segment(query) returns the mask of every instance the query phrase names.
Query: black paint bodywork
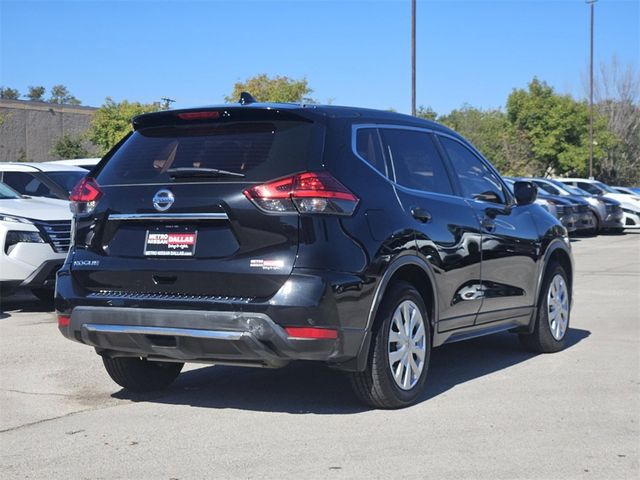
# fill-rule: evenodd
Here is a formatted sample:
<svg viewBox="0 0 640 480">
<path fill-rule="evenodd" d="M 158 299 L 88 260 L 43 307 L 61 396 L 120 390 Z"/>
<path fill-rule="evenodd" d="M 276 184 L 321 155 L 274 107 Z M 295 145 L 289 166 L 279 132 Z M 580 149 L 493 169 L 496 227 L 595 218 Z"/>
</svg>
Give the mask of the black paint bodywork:
<svg viewBox="0 0 640 480">
<path fill-rule="evenodd" d="M 413 283 L 425 299 L 433 331 L 433 345 L 509 329 L 530 331 L 543 273 L 551 258 L 563 265 L 571 281 L 573 262 L 565 228 L 539 205 L 517 205 L 511 196 L 504 205 L 463 198 L 454 166 L 439 143 L 438 134 L 454 138 L 475 151 L 466 140 L 440 124 L 394 113 L 347 107 L 251 104 L 208 108 L 221 111 L 269 110 L 271 115 L 298 116 L 314 123 L 322 145 L 301 169 L 313 171 L 327 170 L 360 199 L 352 216 L 310 215 L 268 215 L 257 209 L 241 192 L 248 185 L 236 179 L 165 184 L 101 186 L 105 194 L 92 215 L 76 218 L 75 243 L 57 279 L 55 306 L 60 314 L 71 314 L 71 325 L 60 329 L 66 337 L 92 345 L 103 355 L 143 355 L 155 358 L 241 364 L 251 361 L 274 367 L 293 359 L 316 359 L 346 370 L 364 370 L 378 307 L 390 283 L 399 279 Z M 433 136 L 448 171 L 454 191 L 453 196 L 413 190 L 398 185 L 357 156 L 352 145 L 355 127 L 391 125 L 423 130 Z M 110 312 L 117 313 L 118 324 L 153 325 L 152 310 L 175 312 L 175 318 L 163 315 L 162 326 L 181 327 L 180 311 L 191 311 L 201 319 L 193 323 L 201 328 L 226 328 L 220 322 L 235 313 L 234 329 L 249 325 L 252 314 L 267 318 L 252 334 L 269 355 L 248 355 L 246 345 L 240 345 L 231 353 L 190 346 L 190 356 L 180 349 L 135 342 L 128 346 L 112 338 L 98 338 L 81 331 L 89 308 L 92 322 L 110 323 Z M 188 228 L 197 228 L 202 247 L 195 259 L 153 259 L 141 257 L 140 250 L 148 225 L 108 220 L 111 214 L 154 212 L 151 199 L 159 188 L 170 188 L 176 197 L 171 213 L 226 213 L 230 220 L 219 223 L 187 223 Z M 337 340 L 290 340 L 282 333 L 285 326 L 333 327 L 339 331 Z M 163 112 L 139 117 L 133 121 L 137 129 L 146 123 L 162 124 L 176 112 Z M 281 269 L 258 271 L 249 265 L 255 258 L 281 260 Z M 417 209 L 428 212 L 430 220 L 424 222 L 413 217 Z M 110 154 L 89 174 L 100 179 L 100 170 L 109 160 Z"/>
</svg>

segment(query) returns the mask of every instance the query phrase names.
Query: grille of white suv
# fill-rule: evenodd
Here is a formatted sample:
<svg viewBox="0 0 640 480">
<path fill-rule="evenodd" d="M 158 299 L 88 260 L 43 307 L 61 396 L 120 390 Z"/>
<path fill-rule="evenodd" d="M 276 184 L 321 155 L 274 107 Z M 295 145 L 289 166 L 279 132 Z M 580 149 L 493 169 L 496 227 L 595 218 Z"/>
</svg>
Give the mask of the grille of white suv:
<svg viewBox="0 0 640 480">
<path fill-rule="evenodd" d="M 69 250 L 71 234 L 71 221 L 51 221 L 47 222 L 41 221 L 35 221 L 33 222 L 43 235 L 45 240 L 52 245 L 53 250 L 58 253 L 65 253 Z"/>
</svg>

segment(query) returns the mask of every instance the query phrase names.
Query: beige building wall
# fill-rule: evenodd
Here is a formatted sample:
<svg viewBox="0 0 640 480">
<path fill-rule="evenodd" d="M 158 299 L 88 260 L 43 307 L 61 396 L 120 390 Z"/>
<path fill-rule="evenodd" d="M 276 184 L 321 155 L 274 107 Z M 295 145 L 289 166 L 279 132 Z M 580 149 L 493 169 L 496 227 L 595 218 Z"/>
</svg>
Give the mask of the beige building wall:
<svg viewBox="0 0 640 480">
<path fill-rule="evenodd" d="M 40 102 L 0 99 L 0 161 L 17 161 L 26 157 L 27 161 L 37 162 L 57 159 L 49 153 L 56 141 L 63 135 L 78 135 L 83 134 L 88 130 L 92 116 L 97 108 L 91 107 L 53 104 Z M 95 146 L 86 141 L 85 147 L 90 151 L 90 156 L 95 156 L 96 150 Z"/>
</svg>

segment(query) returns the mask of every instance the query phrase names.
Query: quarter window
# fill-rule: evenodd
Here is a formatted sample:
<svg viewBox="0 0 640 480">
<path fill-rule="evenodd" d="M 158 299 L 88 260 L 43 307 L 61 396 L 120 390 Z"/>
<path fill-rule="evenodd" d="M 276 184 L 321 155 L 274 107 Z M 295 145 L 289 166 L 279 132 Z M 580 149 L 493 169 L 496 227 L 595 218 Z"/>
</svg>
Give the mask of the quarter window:
<svg viewBox="0 0 640 480">
<path fill-rule="evenodd" d="M 498 203 L 506 203 L 505 196 L 501 182 L 497 176 L 487 166 L 487 165 L 470 150 L 457 141 L 441 136 L 440 140 L 448 155 L 458 175 L 463 194 L 465 197 L 477 200 Z"/>
<path fill-rule="evenodd" d="M 425 132 L 401 129 L 389 129 L 381 129 L 384 147 L 392 162 L 394 170 L 396 183 L 400 185 L 411 189 L 451 195 L 453 191 L 449 178 L 441 158 L 430 134 Z"/>
<path fill-rule="evenodd" d="M 388 174 L 381 148 L 377 130 L 373 128 L 364 128 L 362 129 L 358 129 L 356 135 L 356 153 L 369 164 L 383 175 L 388 176 Z"/>
</svg>

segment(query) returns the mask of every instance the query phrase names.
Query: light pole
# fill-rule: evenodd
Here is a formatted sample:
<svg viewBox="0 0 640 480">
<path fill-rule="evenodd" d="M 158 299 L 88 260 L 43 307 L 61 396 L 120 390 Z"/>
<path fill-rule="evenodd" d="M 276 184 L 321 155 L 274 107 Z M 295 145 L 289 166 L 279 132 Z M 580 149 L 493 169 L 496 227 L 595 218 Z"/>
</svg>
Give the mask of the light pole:
<svg viewBox="0 0 640 480">
<path fill-rule="evenodd" d="M 411 68 L 412 94 L 411 105 L 411 113 L 414 117 L 416 114 L 416 42 L 415 44 L 416 36 L 416 0 L 412 0 L 411 11 Z"/>
<path fill-rule="evenodd" d="M 593 180 L 593 148 L 594 144 L 593 137 L 593 67 L 594 45 L 594 39 L 593 35 L 594 29 L 594 5 L 598 0 L 584 0 L 590 7 L 590 91 L 589 108 L 590 112 L 589 127 L 589 178 Z"/>
<path fill-rule="evenodd" d="M 170 107 L 171 103 L 174 103 L 176 100 L 166 97 L 162 97 L 161 100 L 162 102 L 161 106 L 162 110 L 168 110 Z"/>
</svg>

